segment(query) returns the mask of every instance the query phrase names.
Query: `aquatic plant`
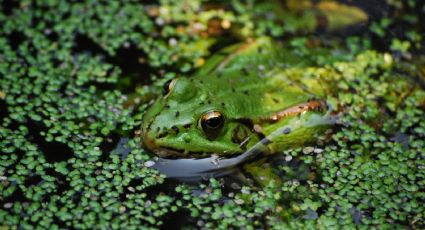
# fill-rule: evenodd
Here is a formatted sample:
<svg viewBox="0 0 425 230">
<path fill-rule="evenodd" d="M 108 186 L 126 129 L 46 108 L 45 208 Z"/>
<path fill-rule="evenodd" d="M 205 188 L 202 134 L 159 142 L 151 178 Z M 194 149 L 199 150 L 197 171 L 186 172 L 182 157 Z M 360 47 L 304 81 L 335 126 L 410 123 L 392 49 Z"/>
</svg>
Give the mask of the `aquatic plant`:
<svg viewBox="0 0 425 230">
<path fill-rule="evenodd" d="M 315 25 L 295 24 L 297 15 L 307 20 L 318 10 L 310 5 L 283 19 L 266 13 L 275 6 L 253 1 L 233 1 L 223 6 L 201 1 L 165 1 L 144 5 L 136 1 L 102 2 L 89 0 L 77 2 L 48 0 L 44 1 L 0 1 L 0 180 L 0 228 L 51 228 L 123 228 L 134 229 L 174 226 L 217 228 L 284 228 L 399 227 L 424 228 L 424 189 L 425 146 L 424 93 L 419 84 L 425 73 L 422 38 L 425 7 L 419 3 L 411 0 L 401 3 L 388 0 L 388 16 L 371 20 L 369 31 L 344 39 L 331 37 L 328 43 L 311 33 L 316 30 Z M 318 55 L 313 57 L 324 73 L 339 72 L 338 95 L 329 95 L 329 101 L 344 107 L 341 127 L 325 145 L 290 150 L 281 155 L 283 164 L 269 169 L 282 176 L 281 180 L 267 180 L 260 186 L 233 183 L 227 188 L 223 179 L 212 179 L 193 185 L 172 181 L 150 167 L 155 157 L 141 148 L 137 133 L 147 102 L 167 79 L 194 71 L 211 52 L 241 38 L 269 34 L 278 39 L 284 36 L 292 48 L 308 58 L 313 45 L 333 50 L 332 56 Z M 405 27 L 406 34 L 391 33 L 391 28 Z"/>
</svg>

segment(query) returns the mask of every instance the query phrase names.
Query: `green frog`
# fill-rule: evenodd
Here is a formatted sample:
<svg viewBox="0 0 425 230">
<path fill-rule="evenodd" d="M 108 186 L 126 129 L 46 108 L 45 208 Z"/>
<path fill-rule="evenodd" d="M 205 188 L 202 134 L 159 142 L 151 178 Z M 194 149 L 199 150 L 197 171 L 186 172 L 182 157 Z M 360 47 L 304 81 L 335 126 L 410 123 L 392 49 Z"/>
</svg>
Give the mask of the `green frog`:
<svg viewBox="0 0 425 230">
<path fill-rule="evenodd" d="M 255 147 L 262 146 L 261 151 L 266 154 L 271 154 L 290 148 L 302 146 L 312 142 L 333 124 L 332 120 L 333 116 L 325 99 L 332 87 L 327 75 L 305 67 L 310 65 L 308 60 L 296 57 L 285 51 L 284 47 L 266 37 L 264 37 L 227 47 L 216 53 L 191 77 L 181 77 L 170 80 L 164 84 L 163 93 L 149 108 L 144 115 L 142 126 L 142 137 L 145 146 L 162 158 L 204 158 L 214 155 L 224 159 L 237 156 Z"/>
</svg>

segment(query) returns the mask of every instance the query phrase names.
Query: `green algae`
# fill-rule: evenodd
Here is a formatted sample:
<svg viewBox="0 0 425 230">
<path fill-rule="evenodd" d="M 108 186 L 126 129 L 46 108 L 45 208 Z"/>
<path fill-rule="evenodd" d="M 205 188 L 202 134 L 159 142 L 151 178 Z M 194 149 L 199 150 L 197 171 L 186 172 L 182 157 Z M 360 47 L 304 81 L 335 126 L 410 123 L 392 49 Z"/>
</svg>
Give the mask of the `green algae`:
<svg viewBox="0 0 425 230">
<path fill-rule="evenodd" d="M 387 16 L 370 21 L 368 31 L 345 38 L 330 36 L 324 39 L 311 33 L 317 29 L 310 19 L 315 17 L 311 8 L 293 9 L 287 4 L 283 9 L 289 16 L 282 18 L 268 14 L 276 5 L 246 1 L 232 1 L 226 8 L 202 1 L 162 1 L 145 5 L 135 1 L 111 2 L 86 1 L 85 2 L 49 1 L 1 1 L 0 8 L 0 159 L 0 227 L 8 229 L 59 228 L 157 228 L 176 227 L 199 228 L 315 228 L 421 228 L 425 226 L 424 207 L 425 127 L 424 114 L 425 94 L 423 89 L 424 67 L 422 29 L 424 6 L 414 1 L 386 1 L 390 8 Z M 283 178 L 263 182 L 262 186 L 248 183 L 226 187 L 224 179 L 210 179 L 194 186 L 171 181 L 148 166 L 154 157 L 139 146 L 138 130 L 146 103 L 167 79 L 193 71 L 211 52 L 227 44 L 229 35 L 235 42 L 245 36 L 270 35 L 285 41 L 302 56 L 312 58 L 318 66 L 323 66 L 323 74 L 336 72 L 341 75 L 337 95 L 329 95 L 329 101 L 344 109 L 340 127 L 329 141 L 306 151 L 300 148 L 287 151 L 281 155 L 285 163 L 271 169 Z M 310 57 L 314 46 L 322 47 L 332 51 Z M 116 149 L 123 137 L 128 138 L 125 143 L 127 151 Z M 398 35 L 398 27 L 403 27 L 406 32 Z M 144 86 L 153 81 L 151 89 Z"/>
</svg>

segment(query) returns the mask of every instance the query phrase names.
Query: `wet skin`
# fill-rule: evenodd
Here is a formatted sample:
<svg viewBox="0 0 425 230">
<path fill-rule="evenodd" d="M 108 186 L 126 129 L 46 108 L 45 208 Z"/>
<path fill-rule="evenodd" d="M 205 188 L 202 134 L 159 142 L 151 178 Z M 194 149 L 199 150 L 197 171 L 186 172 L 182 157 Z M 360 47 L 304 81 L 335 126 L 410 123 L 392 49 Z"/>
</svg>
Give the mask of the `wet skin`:
<svg viewBox="0 0 425 230">
<path fill-rule="evenodd" d="M 143 118 L 142 131 L 144 145 L 161 157 L 172 158 L 197 158 L 208 157 L 214 154 L 223 157 L 233 156 L 243 153 L 261 140 L 265 146 L 265 153 L 275 153 L 289 148 L 301 146 L 316 139 L 329 125 L 322 120 L 330 118 L 324 97 L 329 89 L 329 84 L 319 77 L 303 74 L 306 63 L 291 56 L 283 47 L 267 38 L 259 39 L 225 48 L 207 60 L 205 64 L 193 77 L 180 77 L 167 82 L 164 86 L 164 93 L 149 108 Z"/>
</svg>

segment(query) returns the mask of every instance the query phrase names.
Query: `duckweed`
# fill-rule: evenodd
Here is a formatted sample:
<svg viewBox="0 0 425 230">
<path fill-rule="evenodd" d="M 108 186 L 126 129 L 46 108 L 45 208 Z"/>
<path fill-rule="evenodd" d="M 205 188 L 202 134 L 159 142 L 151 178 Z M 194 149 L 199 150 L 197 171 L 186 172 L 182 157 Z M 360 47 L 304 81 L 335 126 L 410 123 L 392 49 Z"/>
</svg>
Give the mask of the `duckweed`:
<svg viewBox="0 0 425 230">
<path fill-rule="evenodd" d="M 172 227 L 219 229 L 238 228 L 311 229 L 366 228 L 424 228 L 425 173 L 424 68 L 423 43 L 425 7 L 418 1 L 385 1 L 386 15 L 369 19 L 366 29 L 343 37 L 330 34 L 316 35 L 326 26 L 315 20 L 319 16 L 336 16 L 310 1 L 305 1 L 297 7 L 289 0 L 283 6 L 277 1 L 233 1 L 227 4 L 220 1 L 161 1 L 144 4 L 134 1 L 116 1 L 102 2 L 90 0 L 74 2 L 50 0 L 46 1 L 0 1 L 0 178 L 0 228 L 11 229 L 61 229 L 66 228 L 89 229 L 95 227 L 107 229 L 152 229 Z M 194 71 L 212 51 L 238 40 L 260 35 L 267 35 L 285 41 L 300 55 L 314 59 L 324 74 L 339 74 L 338 94 L 329 96 L 328 101 L 341 111 L 340 125 L 329 140 L 314 146 L 289 150 L 276 157 L 278 165 L 268 171 L 280 177 L 258 183 L 250 182 L 228 186 L 225 178 L 211 178 L 197 184 L 180 183 L 167 178 L 151 167 L 156 157 L 142 149 L 138 134 L 143 112 L 164 81 Z M 344 7 L 344 11 L 352 8 L 363 21 L 361 8 Z M 322 54 L 313 50 L 317 46 L 330 51 Z"/>
</svg>

